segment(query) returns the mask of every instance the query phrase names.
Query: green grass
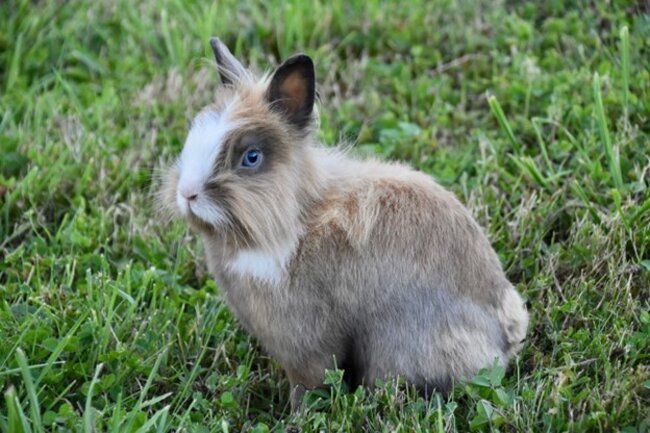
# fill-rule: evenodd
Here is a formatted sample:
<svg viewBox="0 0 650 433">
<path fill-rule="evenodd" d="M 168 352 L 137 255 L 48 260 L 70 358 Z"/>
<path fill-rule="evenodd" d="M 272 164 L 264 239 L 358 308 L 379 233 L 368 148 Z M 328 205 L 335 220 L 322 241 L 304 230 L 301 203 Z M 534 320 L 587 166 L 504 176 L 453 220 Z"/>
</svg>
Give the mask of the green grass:
<svg viewBox="0 0 650 433">
<path fill-rule="evenodd" d="M 447 0 L 403 2 L 347 1 L 223 1 L 216 3 L 177 0 L 33 2 L 8 0 L 0 3 L 0 391 L 0 432 L 280 432 L 292 425 L 304 432 L 369 431 L 434 432 L 463 431 L 648 431 L 650 409 L 650 11 L 639 1 L 476 2 Z M 282 372 L 239 327 L 206 274 L 201 247 L 181 222 L 162 225 L 151 202 L 156 170 L 180 152 L 190 118 L 213 96 L 218 80 L 207 40 L 217 34 L 244 60 L 263 69 L 296 51 L 305 51 L 315 59 L 321 97 L 322 139 L 330 145 L 341 139 L 355 141 L 355 152 L 408 161 L 454 191 L 486 228 L 510 278 L 525 297 L 531 313 L 529 340 L 507 372 L 496 367 L 457 387 L 450 397 L 425 402 L 403 384 L 388 382 L 371 391 L 342 389 L 340 371 L 329 372 L 326 389 L 309 393 L 303 413 L 292 415 L 288 407 L 288 384 Z"/>
</svg>

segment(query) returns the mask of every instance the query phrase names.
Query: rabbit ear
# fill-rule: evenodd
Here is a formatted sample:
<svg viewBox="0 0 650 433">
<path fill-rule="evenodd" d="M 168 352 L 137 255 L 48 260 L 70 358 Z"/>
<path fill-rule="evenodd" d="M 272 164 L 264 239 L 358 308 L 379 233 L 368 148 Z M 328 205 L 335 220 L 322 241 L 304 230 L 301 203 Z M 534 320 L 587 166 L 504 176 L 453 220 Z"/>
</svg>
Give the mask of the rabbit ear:
<svg viewBox="0 0 650 433">
<path fill-rule="evenodd" d="M 282 113 L 291 124 L 301 129 L 308 125 L 312 117 L 315 95 L 315 77 L 314 66 L 311 58 L 303 54 L 298 54 L 289 58 L 275 71 L 268 89 L 266 97 L 273 109 Z"/>
<path fill-rule="evenodd" d="M 238 61 L 224 44 L 216 37 L 212 37 L 210 40 L 210 44 L 212 48 L 216 61 L 221 80 L 223 84 L 231 84 L 238 81 L 242 77 L 247 74 L 246 68 Z"/>
</svg>

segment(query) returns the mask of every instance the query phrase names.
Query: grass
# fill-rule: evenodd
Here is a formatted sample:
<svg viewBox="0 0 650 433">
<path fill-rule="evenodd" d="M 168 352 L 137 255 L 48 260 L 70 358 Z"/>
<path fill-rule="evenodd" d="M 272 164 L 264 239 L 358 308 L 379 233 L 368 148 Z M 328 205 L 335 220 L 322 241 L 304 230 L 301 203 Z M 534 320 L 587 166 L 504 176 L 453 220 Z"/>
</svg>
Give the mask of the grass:
<svg viewBox="0 0 650 433">
<path fill-rule="evenodd" d="M 133 432 L 402 431 L 571 431 L 646 432 L 650 421 L 650 311 L 650 11 L 639 1 L 470 2 L 447 0 L 403 2 L 383 1 L 180 1 L 7 1 L 0 3 L 0 388 L 0 432 Z M 343 389 L 340 371 L 328 372 L 327 388 L 308 394 L 305 411 L 292 416 L 288 407 L 288 384 L 281 370 L 239 326 L 219 299 L 219 289 L 206 275 L 201 248 L 182 223 L 161 224 L 150 199 L 157 182 L 151 174 L 180 152 L 190 118 L 211 98 L 218 82 L 207 40 L 218 34 L 243 60 L 262 69 L 299 50 L 315 58 L 321 98 L 321 138 L 330 145 L 341 139 L 355 141 L 355 152 L 408 161 L 455 192 L 486 229 L 511 279 L 525 297 L 531 313 L 529 340 L 507 372 L 493 367 L 457 388 L 450 397 L 422 401 L 405 385 L 388 381 L 373 391 Z"/>
</svg>

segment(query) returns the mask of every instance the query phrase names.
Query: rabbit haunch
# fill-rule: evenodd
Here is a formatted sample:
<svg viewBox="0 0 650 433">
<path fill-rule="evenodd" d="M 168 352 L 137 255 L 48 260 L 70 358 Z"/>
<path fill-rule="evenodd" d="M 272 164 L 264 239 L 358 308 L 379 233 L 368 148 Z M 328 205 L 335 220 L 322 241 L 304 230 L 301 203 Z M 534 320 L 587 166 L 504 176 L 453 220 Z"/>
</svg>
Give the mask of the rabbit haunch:
<svg viewBox="0 0 650 433">
<path fill-rule="evenodd" d="M 292 386 L 292 404 L 298 404 L 302 389 L 321 386 L 325 370 L 337 366 L 345 369 L 345 379 L 352 385 L 373 385 L 375 378 L 401 376 L 420 388 L 446 390 L 454 383 L 492 365 L 495 360 L 504 365 L 521 346 L 529 320 L 522 299 L 505 277 L 498 258 L 483 232 L 462 204 L 430 177 L 401 164 L 351 158 L 343 152 L 325 148 L 313 138 L 315 82 L 312 60 L 303 55 L 291 57 L 272 74 L 257 80 L 217 39 L 211 40 L 223 84 L 214 103 L 202 111 L 193 124 L 178 164 L 170 170 L 162 194 L 164 204 L 185 219 L 203 238 L 210 272 L 239 321 L 285 369 Z"/>
</svg>

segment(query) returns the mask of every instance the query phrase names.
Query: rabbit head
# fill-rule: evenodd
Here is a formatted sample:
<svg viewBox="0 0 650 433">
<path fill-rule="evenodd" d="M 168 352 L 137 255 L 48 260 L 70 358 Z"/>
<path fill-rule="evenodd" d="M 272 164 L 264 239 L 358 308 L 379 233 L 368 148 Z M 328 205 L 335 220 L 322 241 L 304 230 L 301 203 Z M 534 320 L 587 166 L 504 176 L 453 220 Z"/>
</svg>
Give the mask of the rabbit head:
<svg viewBox="0 0 650 433">
<path fill-rule="evenodd" d="M 213 103 L 202 110 L 194 119 L 179 158 L 167 175 L 162 194 L 164 204 L 189 222 L 192 227 L 205 233 L 219 234 L 240 246 L 273 249 L 298 239 L 300 223 L 310 198 L 314 196 L 318 181 L 310 155 L 312 129 L 316 119 L 314 107 L 315 97 L 315 75 L 312 60 L 304 54 L 294 55 L 278 67 L 273 73 L 257 78 L 237 60 L 219 39 L 212 37 L 211 42 L 222 84 Z"/>
</svg>

